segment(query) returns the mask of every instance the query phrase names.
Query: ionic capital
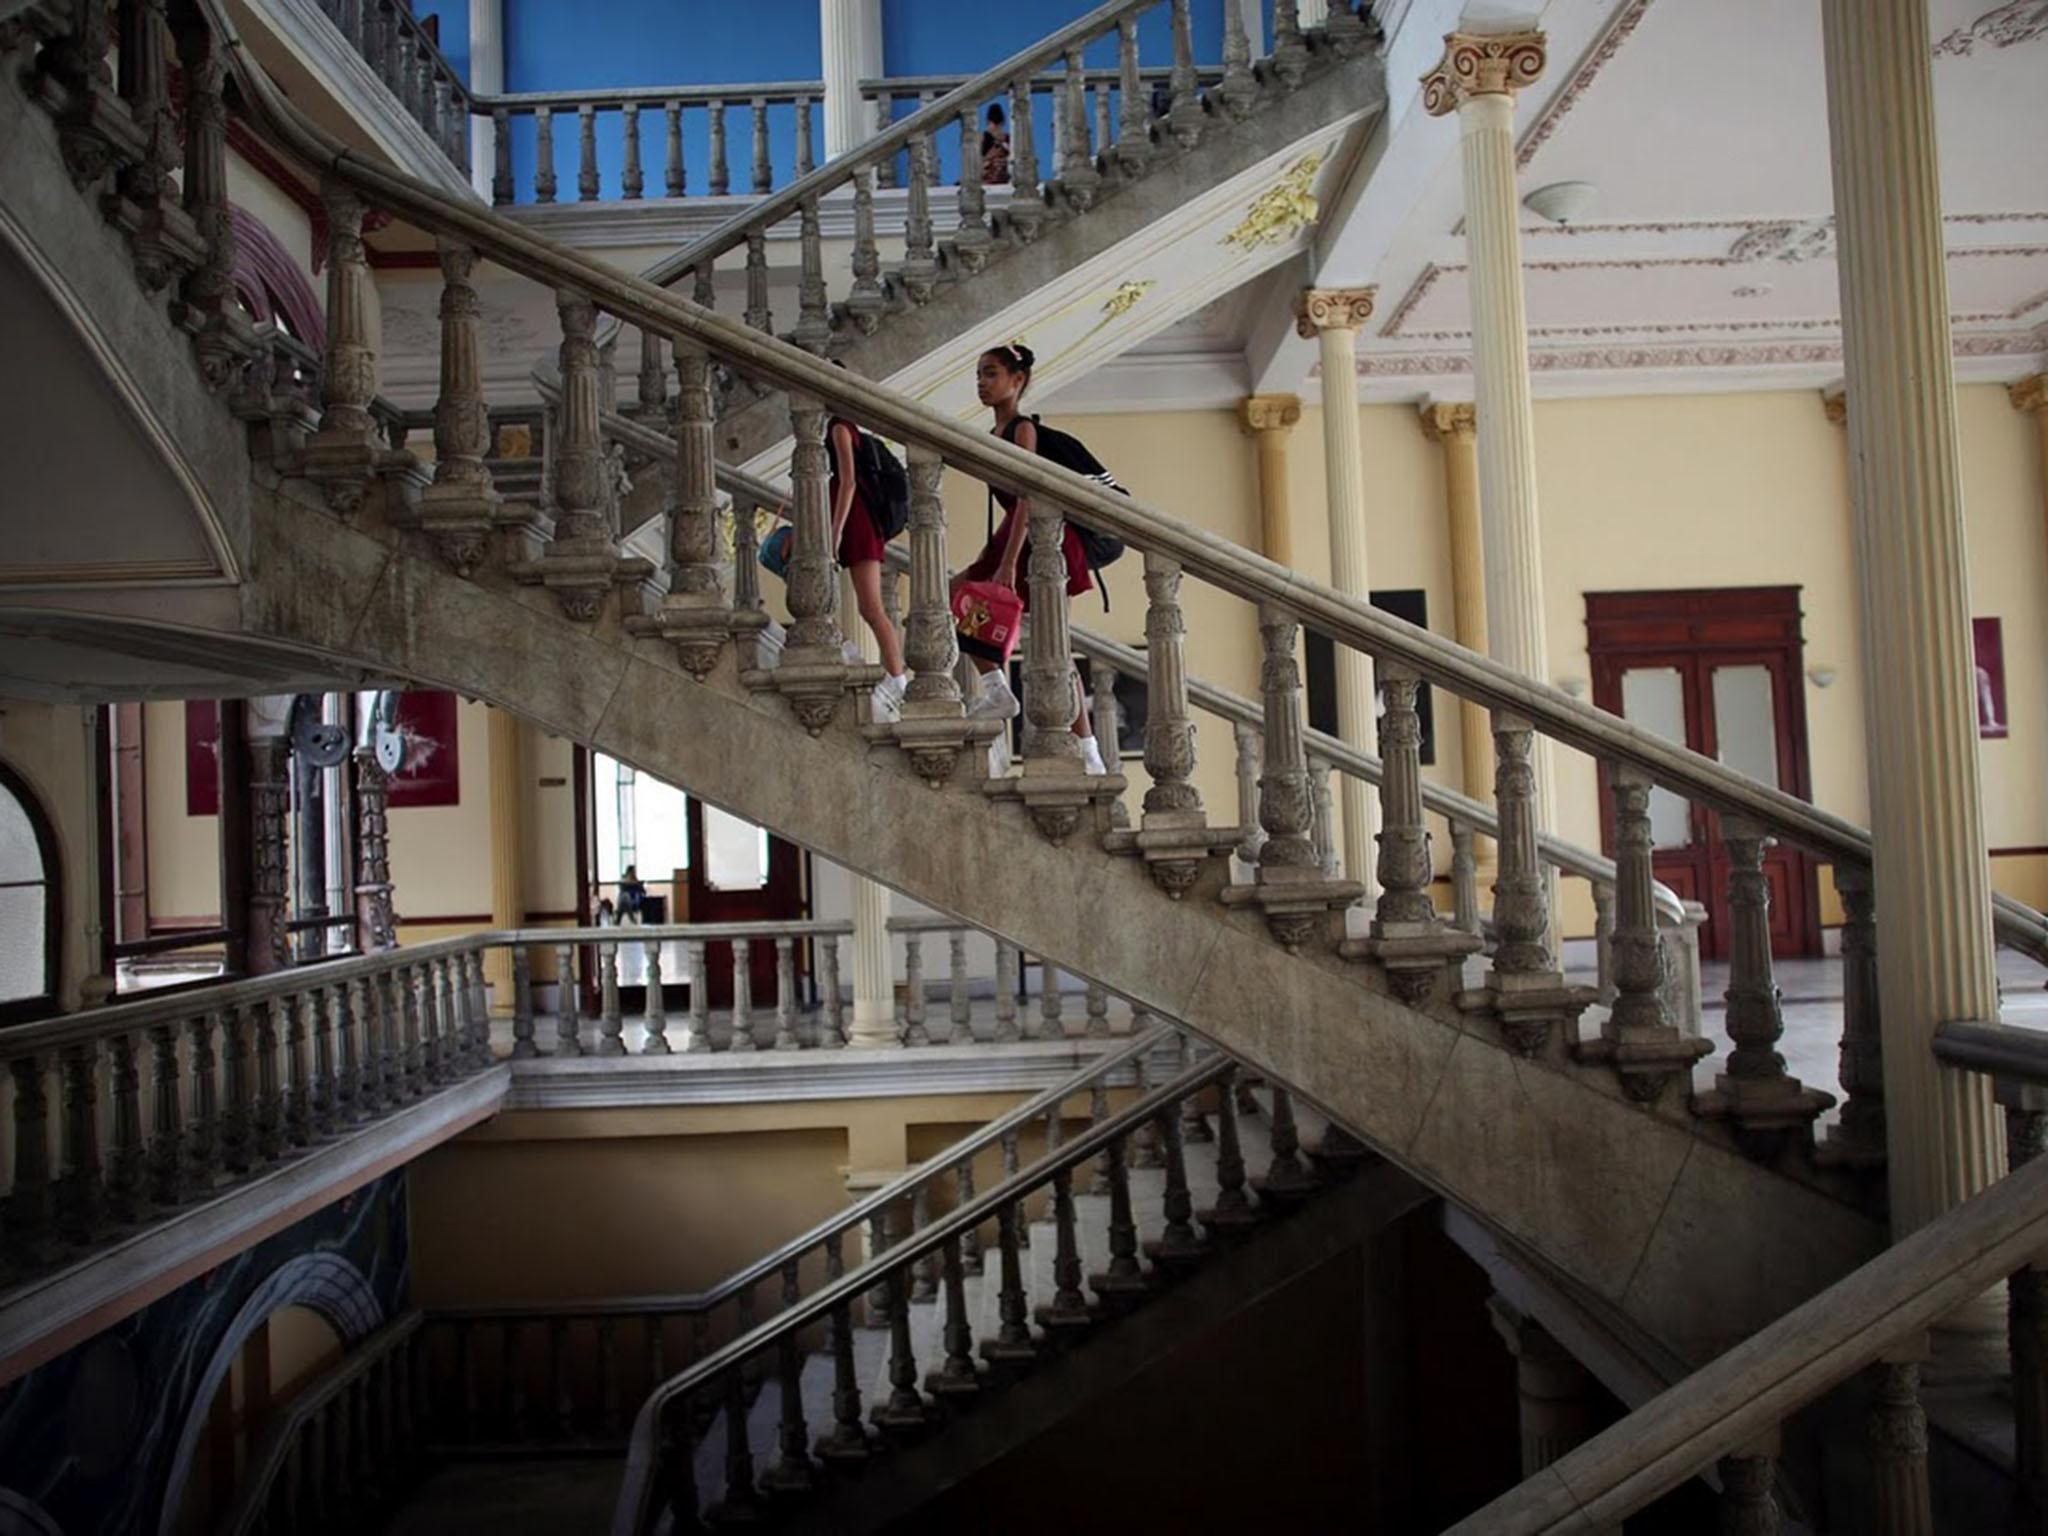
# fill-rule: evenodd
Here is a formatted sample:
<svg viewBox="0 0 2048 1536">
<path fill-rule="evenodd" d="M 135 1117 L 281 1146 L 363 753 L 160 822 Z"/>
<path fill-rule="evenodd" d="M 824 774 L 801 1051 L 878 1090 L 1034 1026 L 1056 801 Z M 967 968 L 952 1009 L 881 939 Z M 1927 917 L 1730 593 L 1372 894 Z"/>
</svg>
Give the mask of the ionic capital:
<svg viewBox="0 0 2048 1536">
<path fill-rule="evenodd" d="M 1298 296 L 1296 305 L 1297 333 L 1305 339 L 1312 339 L 1326 329 L 1346 329 L 1355 331 L 1362 328 L 1373 312 L 1377 289 L 1373 286 L 1355 288 L 1329 289 L 1305 288 Z"/>
<path fill-rule="evenodd" d="M 1821 406 L 1828 420 L 1838 426 L 1846 425 L 1846 391 L 1839 386 L 1821 390 Z"/>
<path fill-rule="evenodd" d="M 1437 66 L 1422 78 L 1425 108 L 1431 115 L 1443 117 L 1476 96 L 1509 94 L 1538 80 L 1546 62 L 1547 39 L 1540 30 L 1491 35 L 1456 32 L 1445 35 L 1445 53 Z"/>
<path fill-rule="evenodd" d="M 2014 408 L 2022 411 L 2041 412 L 2048 411 L 2048 373 L 2037 374 L 2009 385 L 2009 397 Z"/>
<path fill-rule="evenodd" d="M 1284 432 L 1297 425 L 1301 417 L 1301 400 L 1291 394 L 1250 395 L 1240 402 L 1238 413 L 1242 430 L 1250 436 L 1272 431 Z"/>
<path fill-rule="evenodd" d="M 1470 441 L 1476 436 L 1476 412 L 1474 404 L 1469 402 L 1426 402 L 1420 406 L 1420 423 L 1425 436 L 1432 442 L 1451 440 Z"/>
</svg>

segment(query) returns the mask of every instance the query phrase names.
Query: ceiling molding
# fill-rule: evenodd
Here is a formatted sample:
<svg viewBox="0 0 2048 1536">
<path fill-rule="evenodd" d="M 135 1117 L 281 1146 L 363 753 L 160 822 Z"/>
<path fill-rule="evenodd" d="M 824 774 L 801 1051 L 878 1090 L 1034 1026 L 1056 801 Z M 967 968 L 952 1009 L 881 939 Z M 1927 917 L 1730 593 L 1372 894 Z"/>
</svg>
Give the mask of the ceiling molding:
<svg viewBox="0 0 2048 1536">
<path fill-rule="evenodd" d="M 1566 87 L 1555 95 L 1524 134 L 1517 150 L 1517 168 L 1525 169 L 1601 73 L 1637 29 L 1652 0 L 1628 0 L 1599 36 L 1575 69 Z"/>
</svg>

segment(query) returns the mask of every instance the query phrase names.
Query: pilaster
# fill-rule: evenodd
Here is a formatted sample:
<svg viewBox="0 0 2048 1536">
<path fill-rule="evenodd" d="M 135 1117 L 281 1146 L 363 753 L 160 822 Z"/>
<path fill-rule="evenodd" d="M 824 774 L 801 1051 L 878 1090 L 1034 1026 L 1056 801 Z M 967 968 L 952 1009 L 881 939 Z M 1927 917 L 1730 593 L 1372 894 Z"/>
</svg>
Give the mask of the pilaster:
<svg viewBox="0 0 2048 1536">
<path fill-rule="evenodd" d="M 1431 402 L 1420 407 L 1420 423 L 1425 436 L 1442 448 L 1453 592 L 1453 634 L 1458 644 L 1476 652 L 1488 655 L 1487 596 L 1478 474 L 1476 408 L 1471 402 Z M 1463 790 L 1468 796 L 1489 801 L 1494 770 L 1490 719 L 1484 704 L 1461 698 L 1459 706 Z M 1494 840 L 1474 835 L 1474 858 L 1481 883 L 1490 883 L 1496 864 Z"/>
<path fill-rule="evenodd" d="M 1289 436 L 1301 418 L 1301 401 L 1292 394 L 1251 395 L 1240 402 L 1238 412 L 1241 429 L 1255 441 L 1260 492 L 1261 524 L 1261 552 L 1276 564 L 1294 566 L 1291 502 L 1287 473 Z"/>
</svg>

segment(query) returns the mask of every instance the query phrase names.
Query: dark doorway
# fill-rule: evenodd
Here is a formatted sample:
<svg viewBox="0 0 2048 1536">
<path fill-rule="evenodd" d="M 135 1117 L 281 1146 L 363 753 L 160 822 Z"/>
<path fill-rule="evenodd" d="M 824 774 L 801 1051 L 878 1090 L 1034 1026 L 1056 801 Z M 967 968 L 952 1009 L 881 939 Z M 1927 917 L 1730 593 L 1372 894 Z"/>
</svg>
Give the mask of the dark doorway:
<svg viewBox="0 0 2048 1536">
<path fill-rule="evenodd" d="M 1798 797 L 1811 800 L 1799 588 L 1772 587 L 1587 594 L 1587 618 L 1594 701 L 1598 706 Z M 1705 904 L 1710 918 L 1700 937 L 1703 957 L 1722 960 L 1728 955 L 1727 858 L 1716 813 L 1664 790 L 1653 790 L 1651 809 L 1656 877 L 1684 898 Z M 1814 956 L 1821 952 L 1815 862 L 1800 849 L 1779 845 L 1766 853 L 1765 872 L 1770 884 L 1773 953 L 1780 957 Z M 1603 768 L 1600 787 L 1603 846 L 1613 852 L 1612 805 Z"/>
</svg>

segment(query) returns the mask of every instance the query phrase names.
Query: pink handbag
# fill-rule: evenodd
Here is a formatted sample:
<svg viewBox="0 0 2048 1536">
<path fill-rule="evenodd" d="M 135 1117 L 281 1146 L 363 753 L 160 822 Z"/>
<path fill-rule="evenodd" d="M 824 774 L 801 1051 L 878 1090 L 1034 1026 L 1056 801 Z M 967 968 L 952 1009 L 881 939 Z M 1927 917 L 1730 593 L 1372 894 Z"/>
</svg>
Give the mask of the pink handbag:
<svg viewBox="0 0 2048 1536">
<path fill-rule="evenodd" d="M 961 649 L 970 655 L 1000 664 L 1008 661 L 1016 646 L 1024 607 L 1018 593 L 994 581 L 969 581 L 956 586 L 950 603 Z"/>
</svg>

